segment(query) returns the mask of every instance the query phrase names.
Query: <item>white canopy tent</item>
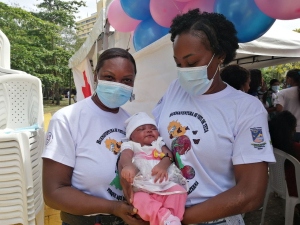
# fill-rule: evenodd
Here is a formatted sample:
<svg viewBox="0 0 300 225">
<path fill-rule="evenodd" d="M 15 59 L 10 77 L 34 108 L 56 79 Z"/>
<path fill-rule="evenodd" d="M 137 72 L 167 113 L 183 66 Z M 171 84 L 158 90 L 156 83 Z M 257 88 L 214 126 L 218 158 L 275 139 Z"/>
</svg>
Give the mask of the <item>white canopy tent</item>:
<svg viewBox="0 0 300 225">
<path fill-rule="evenodd" d="M 135 101 L 126 103 L 123 107 L 130 113 L 134 113 L 140 111 L 144 111 L 150 114 L 153 108 L 167 89 L 172 80 L 177 79 L 176 66 L 173 59 L 172 44 L 170 40 L 170 35 L 166 35 L 157 41 L 137 52 L 134 51 L 130 38 L 130 33 L 109 32 L 111 34 L 108 38 L 108 47 L 117 47 L 126 48 L 130 47 L 130 51 L 133 55 L 136 61 L 137 67 L 137 76 L 135 81 L 134 92 L 136 96 Z M 236 58 L 231 64 L 238 64 L 248 69 L 253 68 L 259 68 L 298 61 L 300 61 L 300 34 L 292 31 L 284 31 L 271 28 L 265 35 L 251 42 L 239 44 L 240 48 L 238 49 Z M 92 57 L 85 50 L 85 54 L 76 53 L 70 60 L 69 66 L 72 68 L 76 65 L 74 58 L 76 57 L 82 59 L 87 57 L 91 60 L 94 59 L 93 65 L 96 66 L 96 57 Z M 96 39 L 90 39 L 85 42 L 89 42 L 90 50 L 94 52 Z M 102 47 L 98 42 L 96 51 L 101 51 Z M 99 34 L 100 36 L 104 33 Z M 79 62 L 80 60 L 75 61 Z"/>
</svg>

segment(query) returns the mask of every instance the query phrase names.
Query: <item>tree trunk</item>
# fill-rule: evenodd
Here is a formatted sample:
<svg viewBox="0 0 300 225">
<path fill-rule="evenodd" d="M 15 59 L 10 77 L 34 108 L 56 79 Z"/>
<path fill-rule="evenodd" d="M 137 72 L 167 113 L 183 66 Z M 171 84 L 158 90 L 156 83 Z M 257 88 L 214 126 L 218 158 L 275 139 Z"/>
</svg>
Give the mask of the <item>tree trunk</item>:
<svg viewBox="0 0 300 225">
<path fill-rule="evenodd" d="M 59 85 L 57 81 L 55 84 L 55 91 L 56 101 L 56 105 L 60 105 L 60 98 Z"/>
</svg>

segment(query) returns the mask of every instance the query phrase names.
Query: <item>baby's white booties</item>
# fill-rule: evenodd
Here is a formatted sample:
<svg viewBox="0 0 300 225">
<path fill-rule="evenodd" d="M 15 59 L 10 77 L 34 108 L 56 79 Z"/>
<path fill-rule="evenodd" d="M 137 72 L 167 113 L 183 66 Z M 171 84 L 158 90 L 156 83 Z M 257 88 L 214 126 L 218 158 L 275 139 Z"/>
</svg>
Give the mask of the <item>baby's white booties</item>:
<svg viewBox="0 0 300 225">
<path fill-rule="evenodd" d="M 164 225 L 181 225 L 181 222 L 179 218 L 170 214 L 166 219 L 164 222 Z"/>
</svg>

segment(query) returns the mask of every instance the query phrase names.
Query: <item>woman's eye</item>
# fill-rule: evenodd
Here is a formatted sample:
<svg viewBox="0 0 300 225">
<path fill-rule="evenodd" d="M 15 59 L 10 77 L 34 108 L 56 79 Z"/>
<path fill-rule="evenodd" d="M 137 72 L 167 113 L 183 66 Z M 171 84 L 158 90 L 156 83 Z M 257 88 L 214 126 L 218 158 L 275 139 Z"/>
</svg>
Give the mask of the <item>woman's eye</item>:
<svg viewBox="0 0 300 225">
<path fill-rule="evenodd" d="M 189 67 L 193 67 L 197 62 L 193 62 L 195 63 L 188 63 L 188 65 Z"/>
</svg>

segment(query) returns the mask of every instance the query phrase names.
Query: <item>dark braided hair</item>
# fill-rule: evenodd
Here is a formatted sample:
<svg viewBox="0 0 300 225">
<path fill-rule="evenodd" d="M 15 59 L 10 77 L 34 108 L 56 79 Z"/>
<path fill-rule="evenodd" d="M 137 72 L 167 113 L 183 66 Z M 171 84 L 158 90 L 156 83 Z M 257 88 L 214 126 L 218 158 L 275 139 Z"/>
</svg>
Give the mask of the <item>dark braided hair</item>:
<svg viewBox="0 0 300 225">
<path fill-rule="evenodd" d="M 171 35 L 171 41 L 174 42 L 175 37 L 183 33 L 191 33 L 192 35 L 199 36 L 199 31 L 204 32 L 209 42 L 209 47 L 207 42 L 207 40 L 202 40 L 203 45 L 208 49 L 213 51 L 217 55 L 226 54 L 223 64 L 225 65 L 229 63 L 233 60 L 236 55 L 236 51 L 239 47 L 238 44 L 238 40 L 236 36 L 237 32 L 234 27 L 233 23 L 226 19 L 224 15 L 217 13 L 208 13 L 206 12 L 200 13 L 199 9 L 193 9 L 182 15 L 177 15 L 173 20 L 170 31 Z"/>
<path fill-rule="evenodd" d="M 98 74 L 99 71 L 103 65 L 106 60 L 114 58 L 118 58 L 119 57 L 127 59 L 132 62 L 134 66 L 134 70 L 135 74 L 137 73 L 136 64 L 134 59 L 132 55 L 127 51 L 123 49 L 119 48 L 111 48 L 106 50 L 99 56 L 96 68 L 96 73 Z"/>
<path fill-rule="evenodd" d="M 298 98 L 300 103 L 300 69 L 293 69 L 289 71 L 288 70 L 287 77 L 289 77 L 294 80 L 295 84 L 296 83 L 298 87 Z"/>
<path fill-rule="evenodd" d="M 223 81 L 224 81 L 231 86 L 238 90 L 241 90 L 242 86 L 245 85 L 248 80 L 250 76 L 250 74 L 248 70 L 238 65 L 229 65 L 227 66 L 221 70 L 220 75 Z"/>
<path fill-rule="evenodd" d="M 297 124 L 297 120 L 295 116 L 291 113 L 288 111 L 283 111 L 279 113 L 278 113 L 273 117 L 269 123 L 269 130 L 273 146 L 295 157 L 294 153 L 293 152 L 293 134 L 295 131 Z"/>
</svg>

